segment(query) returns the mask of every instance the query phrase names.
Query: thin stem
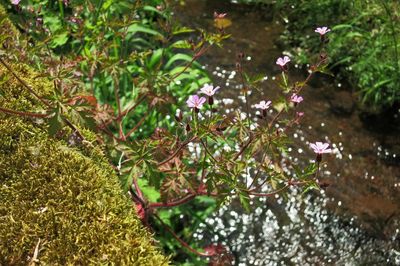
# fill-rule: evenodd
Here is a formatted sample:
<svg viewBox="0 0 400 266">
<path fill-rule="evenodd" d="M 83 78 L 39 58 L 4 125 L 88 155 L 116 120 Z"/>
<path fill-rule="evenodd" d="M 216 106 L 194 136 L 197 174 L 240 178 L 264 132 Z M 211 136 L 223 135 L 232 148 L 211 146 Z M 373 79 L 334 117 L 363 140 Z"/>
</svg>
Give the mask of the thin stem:
<svg viewBox="0 0 400 266">
<path fill-rule="evenodd" d="M 141 103 L 146 99 L 147 95 L 147 93 L 140 98 L 139 99 L 134 105 L 121 112 L 121 114 L 116 117 L 102 124 L 105 126 L 109 125 L 110 124 L 114 121 L 120 121 L 123 117 L 127 115 L 132 111 Z"/>
<path fill-rule="evenodd" d="M 320 167 L 320 162 L 317 161 L 317 170 L 315 176 L 316 181 L 319 175 Z"/>
<path fill-rule="evenodd" d="M 252 141 L 256 138 L 250 135 L 250 137 L 248 141 L 234 157 L 233 160 L 234 162 L 238 157 L 239 159 L 239 157 L 252 142 Z"/>
<path fill-rule="evenodd" d="M 63 121 L 67 124 L 67 126 L 74 130 L 74 131 L 78 136 L 81 140 L 85 140 L 84 136 L 80 133 L 80 132 L 67 118 L 63 117 L 62 116 Z"/>
<path fill-rule="evenodd" d="M 28 112 L 18 111 L 5 108 L 1 107 L 0 106 L 0 111 L 6 113 L 16 115 L 27 117 L 43 118 L 47 118 L 49 116 L 48 114 L 44 114 Z"/>
<path fill-rule="evenodd" d="M 211 45 L 210 45 L 206 47 L 201 47 L 199 51 L 193 56 L 191 61 L 183 68 L 183 70 L 175 74 L 170 80 L 172 81 L 178 77 L 186 71 L 196 60 L 204 54 L 207 50 L 211 48 Z"/>
<path fill-rule="evenodd" d="M 178 206 L 186 203 L 194 199 L 197 195 L 198 194 L 189 194 L 184 197 L 180 199 L 174 201 L 168 202 L 164 202 L 166 203 L 160 202 L 151 203 L 147 206 L 150 208 L 165 208 Z"/>
<path fill-rule="evenodd" d="M 203 185 L 203 180 L 205 179 L 206 173 L 206 168 L 205 166 L 207 157 L 207 153 L 209 153 L 206 145 L 207 141 L 207 138 L 206 140 L 206 144 L 201 138 L 200 140 L 204 148 L 204 154 L 202 170 L 200 181 L 200 186 Z M 212 158 L 212 155 L 211 156 Z"/>
<path fill-rule="evenodd" d="M 129 137 L 132 133 L 136 131 L 138 128 L 145 120 L 148 116 L 151 110 L 150 110 L 146 112 L 140 120 L 128 133 L 124 135 L 125 138 Z"/>
<path fill-rule="evenodd" d="M 138 196 L 139 197 L 144 201 L 143 193 L 142 192 L 140 189 L 139 184 L 138 184 L 136 176 L 133 175 L 132 178 L 132 182 L 134 186 Z"/>
<path fill-rule="evenodd" d="M 189 244 L 187 243 L 178 236 L 169 226 L 165 224 L 159 216 L 155 213 L 153 213 L 153 215 L 170 234 L 184 247 L 191 252 L 199 256 L 206 257 L 210 257 L 214 256 L 206 253 L 200 252 L 196 250 L 189 246 Z"/>
<path fill-rule="evenodd" d="M 289 97 L 288 102 L 290 99 L 290 92 L 296 91 L 294 92 L 298 93 L 301 92 L 301 91 L 304 87 L 309 81 L 315 72 L 316 71 L 312 71 L 307 77 L 303 83 L 303 85 L 296 89 L 292 89 L 289 93 Z M 270 122 L 268 126 L 268 127 L 270 130 L 274 122 L 278 119 L 285 109 L 283 107 L 275 116 Z M 319 63 L 318 62 L 316 67 L 319 67 L 322 63 L 326 62 L 326 59 L 322 59 Z"/>
<path fill-rule="evenodd" d="M 218 162 L 213 156 L 209 150 L 206 144 L 208 142 L 204 142 L 201 138 L 200 141 L 205 149 L 205 153 L 208 154 L 213 161 L 218 163 Z"/>
<path fill-rule="evenodd" d="M 250 121 L 250 112 L 248 96 L 246 83 L 243 75 L 243 71 L 242 67 L 241 62 L 239 62 L 240 66 L 239 64 L 238 70 L 240 77 L 242 86 L 244 93 L 246 105 L 246 113 L 248 125 L 250 127 L 251 122 Z"/>
<path fill-rule="evenodd" d="M 52 106 L 51 105 L 39 95 L 23 80 L 19 77 L 5 61 L 0 57 L 0 62 L 19 82 L 33 95 L 37 98 L 44 104 L 48 107 Z"/>
<path fill-rule="evenodd" d="M 59 7 L 60 13 L 62 18 L 61 23 L 64 23 L 64 9 L 63 2 L 62 0 L 58 0 Z"/>
<path fill-rule="evenodd" d="M 166 159 L 165 160 L 158 163 L 157 166 L 160 166 L 166 163 L 167 163 L 175 157 L 185 146 L 197 138 L 198 137 L 192 137 L 191 139 L 187 140 L 181 144 L 173 154 L 172 154 Z"/>
<path fill-rule="evenodd" d="M 249 191 L 249 194 L 255 196 L 263 197 L 267 197 L 272 196 L 281 192 L 284 190 L 286 190 L 289 186 L 289 184 L 288 184 L 283 187 L 275 191 L 268 193 L 260 193 Z"/>
</svg>

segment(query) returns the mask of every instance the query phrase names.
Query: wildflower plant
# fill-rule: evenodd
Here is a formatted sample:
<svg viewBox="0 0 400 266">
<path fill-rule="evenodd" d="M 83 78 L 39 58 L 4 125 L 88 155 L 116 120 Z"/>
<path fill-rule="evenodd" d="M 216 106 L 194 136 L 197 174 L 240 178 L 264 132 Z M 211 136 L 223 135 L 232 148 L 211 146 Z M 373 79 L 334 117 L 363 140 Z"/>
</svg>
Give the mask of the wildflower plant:
<svg viewBox="0 0 400 266">
<path fill-rule="evenodd" d="M 218 205 L 225 204 L 237 199 L 247 211 L 251 211 L 250 202 L 255 197 L 269 197 L 286 193 L 293 188 L 301 188 L 305 191 L 318 188 L 318 170 L 322 161 L 322 154 L 330 151 L 326 145 L 318 142 L 311 146 L 317 153 L 317 159 L 304 167 L 288 162 L 289 166 L 283 166 L 282 157 L 291 142 L 286 132 L 299 123 L 304 113 L 296 111 L 298 104 L 307 104 L 300 94 L 313 74 L 324 70 L 328 62 L 328 56 L 322 52 L 316 62 L 310 67 L 308 77 L 302 82 L 290 82 L 290 57 L 277 58 L 276 64 L 282 69 L 278 81 L 282 91 L 283 100 L 265 99 L 258 103 L 250 101 L 248 93 L 250 89 L 260 89 L 262 78 L 245 73 L 242 53 L 238 55 L 236 66 L 245 101 L 244 114 L 239 110 L 227 115 L 219 100 L 221 92 L 230 88 L 219 88 L 205 83 L 210 81 L 196 66 L 196 60 L 210 49 L 211 45 L 222 45 L 222 41 L 230 36 L 225 33 L 224 26 L 228 25 L 227 14 L 215 14 L 216 33 L 208 33 L 201 30 L 197 42 L 183 39 L 176 41 L 175 36 L 193 31 L 189 29 L 171 25 L 161 6 L 141 6 L 130 1 L 106 1 L 101 8 L 101 12 L 93 17 L 90 12 L 99 10 L 76 1 L 60 2 L 62 11 L 68 6 L 82 15 L 70 17 L 65 11 L 58 19 L 69 26 L 57 28 L 47 19 L 30 32 L 42 46 L 31 52 L 30 59 L 54 82 L 54 97 L 45 99 L 35 94 L 20 76 L 18 81 L 41 102 L 44 109 L 27 113 L 1 107 L 3 113 L 47 120 L 50 134 L 57 138 L 69 127 L 80 143 L 85 141 L 79 128 L 87 127 L 97 132 L 99 142 L 107 148 L 107 153 L 123 185 L 128 191 L 138 215 L 146 226 L 160 228 L 188 250 L 199 256 L 208 257 L 215 262 L 229 261 L 231 257 L 227 248 L 218 243 L 199 249 L 192 248 L 185 240 L 185 232 L 178 233 L 164 210 L 182 206 L 191 202 L 205 202 L 210 199 Z M 159 24 L 149 24 L 148 19 L 138 22 L 128 13 L 125 5 L 135 8 L 138 17 L 145 13 L 144 17 L 158 20 Z M 52 14 L 50 3 L 46 11 L 21 7 L 29 15 Z M 9 71 L 9 75 L 16 75 L 8 62 L 13 60 L 9 58 L 1 58 L 1 64 Z M 120 23 L 112 23 L 115 14 L 120 15 Z M 295 174 L 288 174 L 284 167 L 289 167 Z M 13 52 L 22 56 L 17 46 Z M 261 110 L 261 116 L 255 113 L 256 108 Z M 56 55 L 65 50 L 64 57 Z M 181 53 L 178 49 L 186 49 L 186 53 Z M 150 47 L 159 47 L 149 52 Z"/>
</svg>

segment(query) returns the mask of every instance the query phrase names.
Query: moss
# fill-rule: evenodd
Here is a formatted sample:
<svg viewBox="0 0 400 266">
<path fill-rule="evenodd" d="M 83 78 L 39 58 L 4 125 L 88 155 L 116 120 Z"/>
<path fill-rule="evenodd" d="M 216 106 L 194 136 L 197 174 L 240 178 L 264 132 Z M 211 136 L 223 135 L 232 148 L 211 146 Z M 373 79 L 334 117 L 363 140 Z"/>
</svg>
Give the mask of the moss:
<svg viewBox="0 0 400 266">
<path fill-rule="evenodd" d="M 25 265 L 31 262 L 36 252 L 39 263 L 46 265 L 89 265 L 93 264 L 116 265 L 167 265 L 168 260 L 153 243 L 152 236 L 147 230 L 143 228 L 129 199 L 123 194 L 115 174 L 108 164 L 99 147 L 68 146 L 66 140 L 55 139 L 48 136 L 45 122 L 35 119 L 18 117 L 0 113 L 0 265 Z M 0 67 L 0 106 L 21 111 L 37 111 L 43 108 L 18 82 L 4 67 Z M 51 83 L 44 78 L 36 78 L 37 74 L 29 67 L 20 63 L 8 62 L 19 76 L 23 77 L 42 97 L 51 93 Z M 84 131 L 85 136 L 93 140 L 94 132 Z M 4 10 L 0 8 L 0 18 L 4 17 Z M 3 26 L 0 30 L 0 36 L 5 31 Z"/>
</svg>

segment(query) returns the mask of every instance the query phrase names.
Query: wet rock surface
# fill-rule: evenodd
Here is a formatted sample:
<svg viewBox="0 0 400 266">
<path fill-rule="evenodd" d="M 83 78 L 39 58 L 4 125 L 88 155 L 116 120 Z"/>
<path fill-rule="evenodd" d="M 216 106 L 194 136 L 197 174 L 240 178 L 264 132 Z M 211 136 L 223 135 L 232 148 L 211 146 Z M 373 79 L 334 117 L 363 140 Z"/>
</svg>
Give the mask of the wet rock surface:
<svg viewBox="0 0 400 266">
<path fill-rule="evenodd" d="M 338 115 L 348 116 L 352 114 L 355 108 L 355 105 L 351 92 L 343 90 L 333 93 L 332 96 L 328 101 L 332 112 Z"/>
</svg>

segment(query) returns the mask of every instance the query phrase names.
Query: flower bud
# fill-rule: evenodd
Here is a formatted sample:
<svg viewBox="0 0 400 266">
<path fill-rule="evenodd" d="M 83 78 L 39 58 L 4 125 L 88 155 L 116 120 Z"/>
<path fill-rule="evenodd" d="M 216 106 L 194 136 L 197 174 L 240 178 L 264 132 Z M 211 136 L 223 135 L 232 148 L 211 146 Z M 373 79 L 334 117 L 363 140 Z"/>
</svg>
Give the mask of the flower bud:
<svg viewBox="0 0 400 266">
<path fill-rule="evenodd" d="M 322 154 L 319 153 L 318 155 L 317 153 L 316 162 L 320 163 L 322 160 Z"/>
<path fill-rule="evenodd" d="M 267 117 L 267 111 L 268 110 L 264 109 L 263 108 L 262 113 L 263 118 Z"/>
<path fill-rule="evenodd" d="M 178 114 L 174 116 L 176 121 L 179 122 L 181 122 L 183 118 L 182 112 L 180 111 L 178 111 Z"/>
<path fill-rule="evenodd" d="M 209 96 L 208 98 L 208 102 L 210 106 L 212 106 L 214 102 L 213 97 L 214 96 Z"/>
</svg>

